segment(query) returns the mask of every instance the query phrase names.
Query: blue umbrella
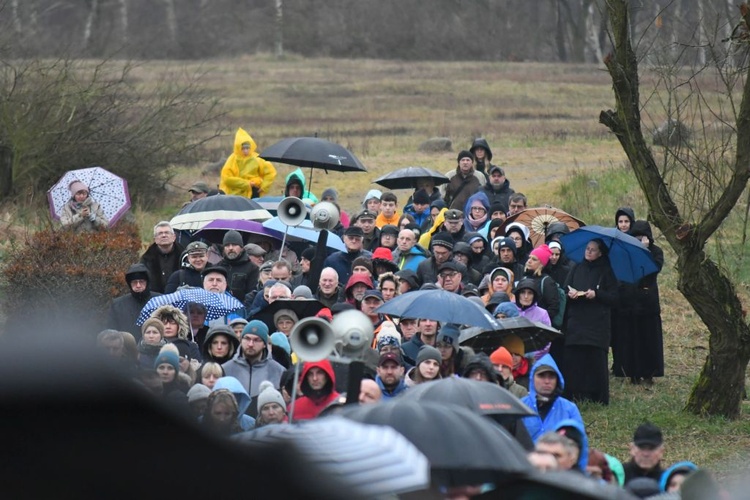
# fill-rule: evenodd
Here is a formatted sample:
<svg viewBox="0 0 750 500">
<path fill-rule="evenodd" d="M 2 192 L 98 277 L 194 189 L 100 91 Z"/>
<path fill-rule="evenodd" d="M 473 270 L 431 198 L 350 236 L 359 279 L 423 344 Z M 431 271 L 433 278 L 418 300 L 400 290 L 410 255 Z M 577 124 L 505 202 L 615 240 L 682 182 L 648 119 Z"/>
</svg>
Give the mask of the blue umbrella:
<svg viewBox="0 0 750 500">
<path fill-rule="evenodd" d="M 411 292 L 398 296 L 379 307 L 376 312 L 398 317 L 430 319 L 441 322 L 477 326 L 494 331 L 498 326 L 492 316 L 482 307 L 459 294 L 437 289 Z"/>
<path fill-rule="evenodd" d="M 287 239 L 290 241 L 304 241 L 317 243 L 320 231 L 314 229 L 312 222 L 308 220 L 304 220 L 302 224 L 296 227 L 292 226 L 288 227 Z M 346 247 L 340 237 L 336 234 L 328 231 L 327 242 L 327 248 L 337 250 L 346 251 Z M 287 227 L 277 216 L 264 222 L 263 226 L 268 229 L 278 231 L 282 237 Z"/>
<path fill-rule="evenodd" d="M 147 302 L 141 311 L 136 322 L 137 325 L 142 325 L 151 315 L 155 310 L 162 306 L 170 305 L 179 309 L 183 310 L 187 304 L 192 303 L 201 304 L 206 307 L 206 320 L 209 321 L 219 318 L 244 307 L 242 303 L 234 297 L 228 294 L 221 294 L 207 291 L 201 288 L 193 287 L 186 287 L 169 294 L 162 295 L 154 297 Z"/>
<path fill-rule="evenodd" d="M 566 254 L 571 260 L 579 263 L 584 260 L 585 248 L 590 241 L 599 237 L 609 249 L 609 261 L 616 278 L 623 282 L 636 283 L 645 276 L 659 271 L 658 265 L 654 261 L 648 248 L 635 238 L 614 228 L 598 226 L 583 226 L 560 238 Z"/>
</svg>

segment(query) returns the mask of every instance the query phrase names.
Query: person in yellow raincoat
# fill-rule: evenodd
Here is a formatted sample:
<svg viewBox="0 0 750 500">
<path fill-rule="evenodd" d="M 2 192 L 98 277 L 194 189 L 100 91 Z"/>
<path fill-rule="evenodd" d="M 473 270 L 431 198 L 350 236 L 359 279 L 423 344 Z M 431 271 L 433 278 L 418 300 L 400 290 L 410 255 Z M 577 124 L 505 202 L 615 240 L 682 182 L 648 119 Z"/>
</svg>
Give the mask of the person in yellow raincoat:
<svg viewBox="0 0 750 500">
<path fill-rule="evenodd" d="M 249 134 L 242 128 L 238 128 L 234 142 L 234 151 L 228 158 L 221 171 L 220 182 L 220 188 L 226 195 L 237 195 L 254 198 L 266 195 L 276 178 L 277 172 L 271 163 L 261 158 L 256 151 L 257 147 L 255 142 Z"/>
</svg>

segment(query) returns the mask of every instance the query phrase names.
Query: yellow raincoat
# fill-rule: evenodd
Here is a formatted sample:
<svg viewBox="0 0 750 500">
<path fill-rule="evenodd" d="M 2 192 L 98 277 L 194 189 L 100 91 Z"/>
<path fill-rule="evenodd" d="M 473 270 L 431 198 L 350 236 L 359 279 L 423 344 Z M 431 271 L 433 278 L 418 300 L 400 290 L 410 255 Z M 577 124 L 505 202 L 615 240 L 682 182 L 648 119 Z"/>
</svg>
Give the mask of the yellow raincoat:
<svg viewBox="0 0 750 500">
<path fill-rule="evenodd" d="M 259 157 L 256 143 L 244 129 L 238 128 L 234 142 L 234 152 L 228 158 L 221 171 L 220 184 L 219 188 L 228 195 L 238 195 L 251 198 L 253 194 L 252 188 L 257 187 L 259 192 L 258 196 L 263 196 L 267 194 L 276 178 L 277 172 L 271 163 Z M 242 143 L 250 143 L 250 151 L 247 156 L 242 153 Z"/>
<path fill-rule="evenodd" d="M 445 214 L 448 210 L 447 208 L 443 208 L 436 217 L 431 228 L 419 237 L 419 244 L 424 248 L 429 248 L 432 237 L 435 233 L 440 231 L 440 227 L 441 227 L 445 220 Z"/>
</svg>

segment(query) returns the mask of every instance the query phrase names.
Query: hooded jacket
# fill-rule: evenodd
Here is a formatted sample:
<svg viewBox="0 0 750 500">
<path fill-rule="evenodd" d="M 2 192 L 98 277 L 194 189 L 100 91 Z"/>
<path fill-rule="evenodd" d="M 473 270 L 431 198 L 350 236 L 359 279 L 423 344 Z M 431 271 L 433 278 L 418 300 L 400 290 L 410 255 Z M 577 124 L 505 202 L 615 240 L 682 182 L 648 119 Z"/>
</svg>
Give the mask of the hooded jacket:
<svg viewBox="0 0 750 500">
<path fill-rule="evenodd" d="M 284 195 L 285 197 L 289 196 L 290 183 L 297 183 L 301 185 L 302 189 L 302 193 L 301 198 L 303 202 L 310 204 L 314 204 L 319 201 L 316 196 L 305 188 L 306 179 L 303 172 L 299 167 L 297 169 L 288 174 L 285 179 L 285 186 Z"/>
<path fill-rule="evenodd" d="M 159 319 L 164 315 L 170 315 L 176 320 L 178 327 L 178 332 L 176 337 L 170 338 L 163 338 L 166 342 L 174 344 L 180 352 L 180 355 L 186 355 L 191 359 L 202 360 L 200 349 L 196 343 L 190 340 L 191 337 L 190 326 L 184 313 L 179 309 L 170 305 L 166 305 L 158 308 L 151 314 L 151 317 Z"/>
<path fill-rule="evenodd" d="M 483 187 L 481 192 L 485 194 L 489 201 L 490 205 L 497 203 L 501 205 L 503 210 L 507 213 L 509 210 L 509 197 L 516 192 L 510 187 L 510 181 L 506 178 L 502 184 L 498 186 L 492 185 L 489 179 Z"/>
<path fill-rule="evenodd" d="M 490 211 L 490 203 L 487 196 L 484 192 L 480 191 L 471 195 L 467 200 L 463 208 L 464 218 L 464 224 L 463 226 L 467 232 L 478 232 L 486 226 L 491 219 L 489 209 Z M 477 223 L 474 219 L 471 218 L 471 206 L 474 201 L 479 201 L 485 209 L 484 219 L 481 223 Z"/>
<path fill-rule="evenodd" d="M 76 202 L 73 197 L 64 205 L 61 213 L 60 220 L 63 227 L 70 229 L 76 232 L 92 232 L 106 229 L 110 224 L 99 204 L 90 195 L 81 203 Z M 89 207 L 90 213 L 95 217 L 92 221 L 90 217 L 84 218 L 81 213 L 82 208 Z"/>
<path fill-rule="evenodd" d="M 236 378 L 245 390 L 250 395 L 253 407 L 249 410 L 251 415 L 257 415 L 257 410 L 255 404 L 260 391 L 260 384 L 265 380 L 270 381 L 275 387 L 279 387 L 282 374 L 284 373 L 285 369 L 281 364 L 270 358 L 267 349 L 264 349 L 260 361 L 251 365 L 244 356 L 241 348 L 239 348 L 233 359 L 227 362 L 222 365 L 226 376 Z"/>
<path fill-rule="evenodd" d="M 408 252 L 404 253 L 397 249 L 393 253 L 393 262 L 395 262 L 399 268 L 399 270 L 410 270 L 416 272 L 420 263 L 431 256 L 423 247 L 416 243 Z"/>
<path fill-rule="evenodd" d="M 536 321 L 551 327 L 551 317 L 554 317 L 559 309 L 559 299 L 556 286 L 551 278 L 544 280 L 545 284 L 545 291 L 554 294 L 554 305 L 550 305 L 549 309 L 539 305 L 541 278 L 535 277 L 525 277 L 519 281 L 514 291 L 515 301 L 519 309 L 519 315 L 532 321 Z M 534 298 L 531 306 L 525 307 L 520 304 L 519 292 L 523 289 L 530 289 L 534 294 Z M 548 303 L 553 302 L 549 298 Z M 546 297 L 547 293 L 543 295 Z"/>
<path fill-rule="evenodd" d="M 246 413 L 251 404 L 251 399 L 247 392 L 240 382 L 235 377 L 229 376 L 225 376 L 218 379 L 214 386 L 213 391 L 221 389 L 227 389 L 234 395 L 237 402 L 239 413 L 239 422 L 243 431 L 248 431 L 253 429 L 255 425 L 255 419 Z"/>
<path fill-rule="evenodd" d="M 589 450 L 588 438 L 583 423 L 574 419 L 565 419 L 558 423 L 554 430 L 557 432 L 564 427 L 574 427 L 581 435 L 580 451 L 577 466 L 580 471 L 585 473 L 588 464 Z"/>
<path fill-rule="evenodd" d="M 615 223 L 614 225 L 617 229 L 617 221 L 621 215 L 624 215 L 630 219 L 630 226 L 631 230 L 635 221 L 635 217 L 634 210 L 629 207 L 621 207 L 616 210 L 615 216 Z M 627 234 L 630 234 L 630 229 Z"/>
<path fill-rule="evenodd" d="M 147 283 L 145 291 L 140 293 L 136 293 L 131 290 L 128 293 L 114 299 L 110 307 L 107 322 L 107 328 L 132 333 L 137 343 L 141 338 L 141 329 L 135 323 L 142 309 L 151 298 L 161 295 L 160 293 L 150 291 L 150 277 L 148 268 L 143 264 L 139 263 L 130 266 L 125 276 L 126 281 L 129 287 L 131 282 L 137 275 L 141 275 L 145 276 Z"/>
<path fill-rule="evenodd" d="M 538 414 L 537 415 L 524 417 L 523 421 L 531 437 L 535 441 L 542 435 L 549 431 L 554 431 L 558 424 L 567 419 L 571 419 L 583 425 L 583 420 L 576 404 L 560 396 L 564 387 L 564 378 L 552 356 L 546 354 L 534 365 L 531 371 L 529 386 L 529 394 L 521 400 Z M 534 377 L 537 369 L 544 364 L 552 367 L 557 375 L 558 383 L 555 392 L 550 399 L 554 398 L 551 407 L 543 419 L 539 415 L 539 404 L 537 400 L 537 394 L 534 382 Z"/>
<path fill-rule="evenodd" d="M 220 184 L 220 189 L 228 195 L 237 195 L 249 198 L 264 196 L 268 193 L 276 177 L 277 172 L 271 163 L 261 158 L 257 152 L 257 145 L 250 135 L 242 128 L 238 128 L 235 136 L 233 153 L 227 159 L 221 171 Z M 242 152 L 242 143 L 250 143 L 250 151 L 246 157 Z"/>
<path fill-rule="evenodd" d="M 294 415 L 293 416 L 295 420 L 306 420 L 315 418 L 333 401 L 340 395 L 335 389 L 336 385 L 335 373 L 331 364 L 326 358 L 324 360 L 315 362 L 305 363 L 301 373 L 301 381 L 300 386 L 303 396 L 297 399 L 295 403 Z M 307 375 L 313 367 L 321 368 L 328 376 L 328 381 L 321 391 L 314 391 L 307 381 Z M 291 403 L 286 410 L 291 413 Z"/>
<path fill-rule="evenodd" d="M 352 288 L 357 284 L 364 284 L 369 290 L 374 288 L 372 280 L 367 274 L 363 273 L 356 273 L 352 274 L 347 283 L 344 291 L 346 302 L 353 305 L 358 309 L 360 309 L 361 303 L 355 300 L 352 294 Z"/>
<path fill-rule="evenodd" d="M 377 375 L 375 381 L 381 390 L 382 394 L 382 400 L 387 401 L 397 396 L 406 390 L 408 387 L 404 377 L 402 377 L 396 387 L 391 390 L 385 387 L 385 386 L 379 375 Z"/>
<path fill-rule="evenodd" d="M 476 149 L 480 147 L 486 151 L 486 160 L 475 160 L 475 167 L 477 171 L 487 176 L 492 166 L 491 161 L 493 154 L 491 149 L 486 139 L 482 137 L 475 138 L 469 151 L 476 157 Z"/>
</svg>

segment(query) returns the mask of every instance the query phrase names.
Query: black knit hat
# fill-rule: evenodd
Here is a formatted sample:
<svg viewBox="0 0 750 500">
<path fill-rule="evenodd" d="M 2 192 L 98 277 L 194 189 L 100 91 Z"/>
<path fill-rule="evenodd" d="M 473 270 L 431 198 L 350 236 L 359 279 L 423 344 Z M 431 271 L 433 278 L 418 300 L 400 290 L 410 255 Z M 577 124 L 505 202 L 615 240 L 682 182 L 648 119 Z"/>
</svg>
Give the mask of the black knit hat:
<svg viewBox="0 0 750 500">
<path fill-rule="evenodd" d="M 473 162 L 474 160 L 474 156 L 471 152 L 466 150 L 463 150 L 458 153 L 457 160 L 457 162 L 459 162 L 464 158 L 468 158 L 472 159 Z"/>
</svg>

